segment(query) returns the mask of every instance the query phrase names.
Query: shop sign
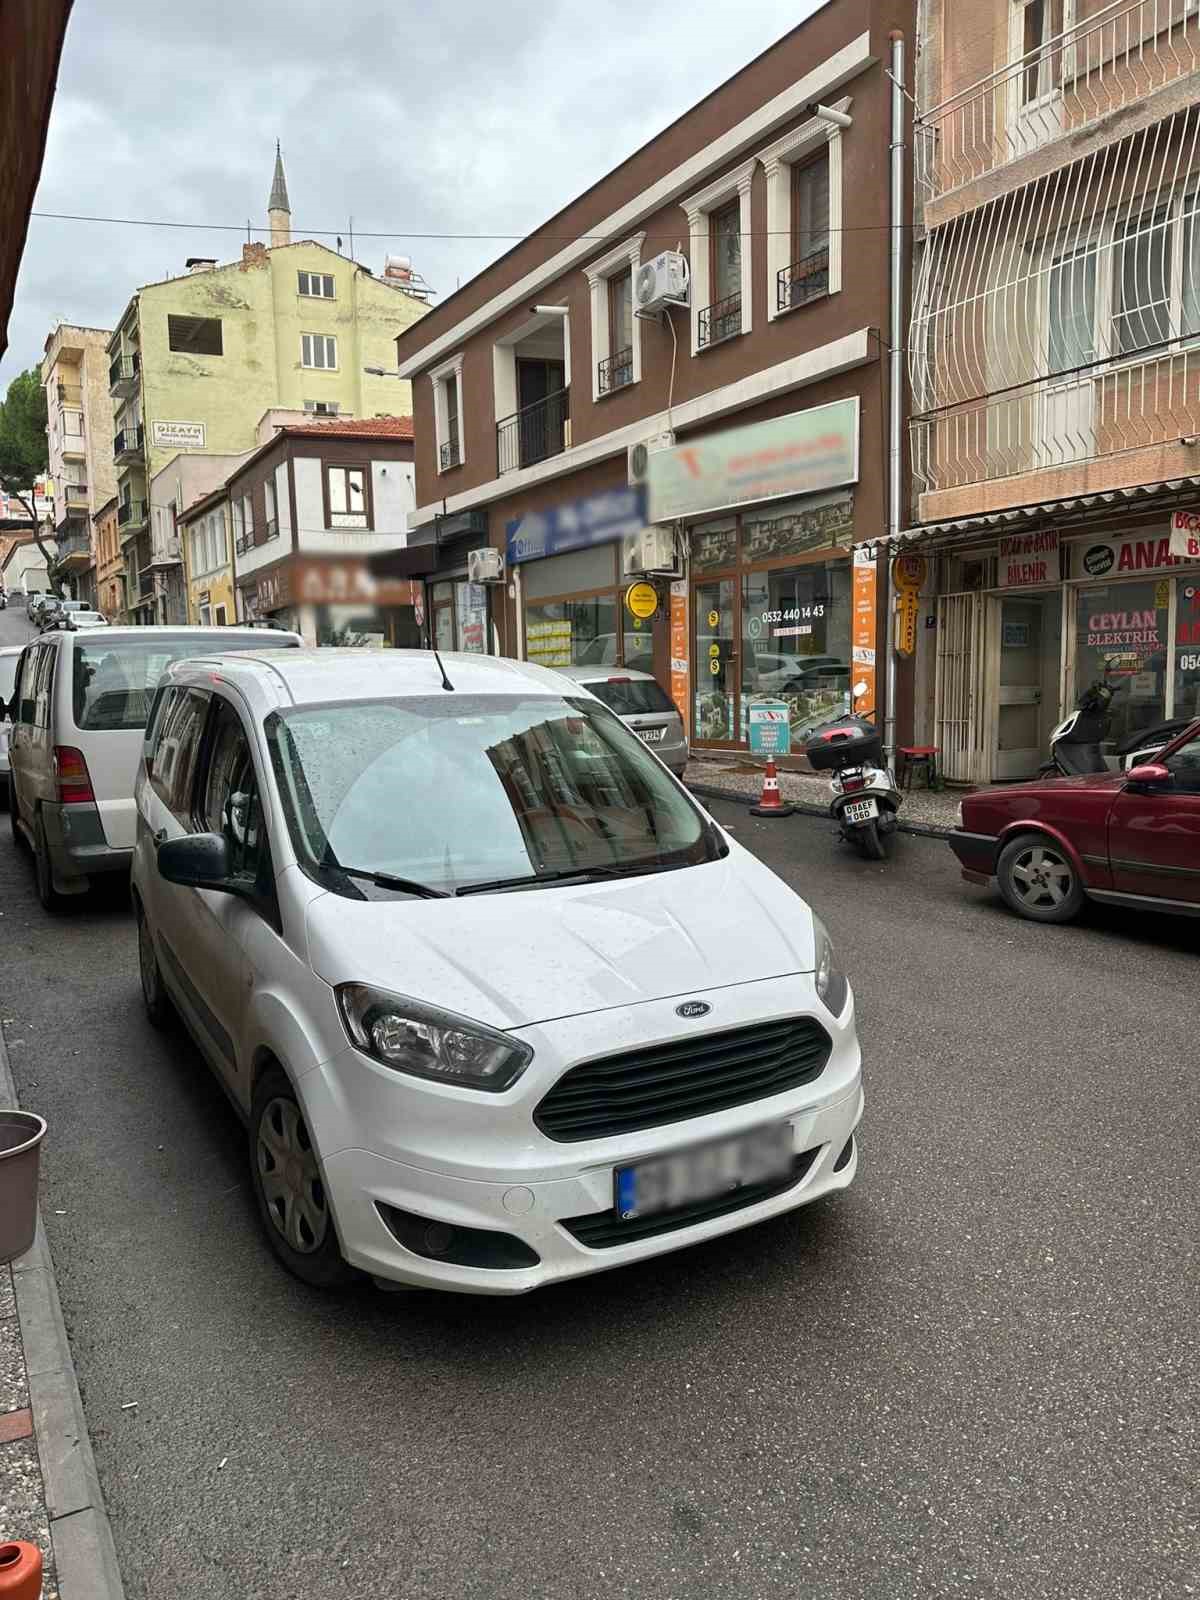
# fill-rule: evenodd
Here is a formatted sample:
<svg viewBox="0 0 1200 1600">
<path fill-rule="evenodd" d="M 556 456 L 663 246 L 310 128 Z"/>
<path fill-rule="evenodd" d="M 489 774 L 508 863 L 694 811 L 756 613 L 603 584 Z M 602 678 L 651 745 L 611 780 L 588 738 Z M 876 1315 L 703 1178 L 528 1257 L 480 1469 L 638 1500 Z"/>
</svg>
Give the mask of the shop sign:
<svg viewBox="0 0 1200 1600">
<path fill-rule="evenodd" d="M 754 754 L 766 756 L 790 755 L 790 707 L 786 701 L 760 700 L 750 702 L 748 713 L 750 751 Z"/>
<path fill-rule="evenodd" d="M 259 614 L 265 614 L 278 609 L 291 603 L 290 575 L 287 567 L 277 567 L 258 575 L 256 583 L 256 606 Z"/>
<path fill-rule="evenodd" d="M 859 546 L 854 549 L 852 572 L 852 654 L 853 670 L 852 693 L 854 711 L 865 716 L 873 716 L 876 709 L 876 635 L 878 566 L 874 546 Z M 855 694 L 860 684 L 863 690 Z"/>
<path fill-rule="evenodd" d="M 647 522 L 645 488 L 639 485 L 610 490 L 511 520 L 506 525 L 506 553 L 509 565 L 548 557 L 635 535 L 643 530 Z"/>
<path fill-rule="evenodd" d="M 152 441 L 154 446 L 162 448 L 205 450 L 206 445 L 206 425 L 202 422 L 167 421 L 155 420 L 151 423 L 152 431 Z"/>
<path fill-rule="evenodd" d="M 855 482 L 858 478 L 859 400 L 856 396 L 788 415 L 705 436 L 665 450 L 650 452 L 647 465 L 649 518 L 655 524 L 790 496 L 809 494 Z"/>
<path fill-rule="evenodd" d="M 999 549 L 998 585 L 1002 588 L 1034 587 L 1058 582 L 1060 574 L 1059 551 L 1059 530 L 1053 529 L 1036 531 L 1000 538 Z"/>
<path fill-rule="evenodd" d="M 377 606 L 413 606 L 422 586 L 418 581 L 404 579 L 377 579 L 368 570 L 363 560 L 341 561 L 304 559 L 293 561 L 291 589 L 296 601 L 316 604 L 359 603 Z"/>
<path fill-rule="evenodd" d="M 1200 560 L 1200 512 L 1177 510 L 1172 515 L 1169 531 L 1169 545 L 1171 554 L 1184 560 Z"/>
<path fill-rule="evenodd" d="M 646 582 L 632 584 L 626 591 L 625 602 L 630 613 L 636 618 L 644 621 L 654 617 L 658 609 L 658 595 L 653 585 Z"/>
<path fill-rule="evenodd" d="M 1142 537 L 1133 535 L 1108 540 L 1082 541 L 1078 548 L 1079 577 L 1099 579 L 1111 576 L 1116 577 L 1156 571 L 1183 564 L 1182 558 L 1171 551 L 1172 535 Z"/>
<path fill-rule="evenodd" d="M 687 733 L 689 720 L 688 624 L 688 585 L 686 580 L 672 581 L 670 592 L 670 643 L 671 665 L 670 691 Z"/>
<path fill-rule="evenodd" d="M 918 591 L 912 588 L 905 588 L 900 593 L 896 614 L 895 648 L 901 656 L 911 656 L 916 649 L 917 628 L 920 605 L 920 599 Z"/>
<path fill-rule="evenodd" d="M 925 584 L 928 568 L 924 555 L 917 551 L 907 550 L 899 553 L 894 559 L 892 566 L 892 578 L 896 587 L 901 590 L 919 591 Z"/>
</svg>

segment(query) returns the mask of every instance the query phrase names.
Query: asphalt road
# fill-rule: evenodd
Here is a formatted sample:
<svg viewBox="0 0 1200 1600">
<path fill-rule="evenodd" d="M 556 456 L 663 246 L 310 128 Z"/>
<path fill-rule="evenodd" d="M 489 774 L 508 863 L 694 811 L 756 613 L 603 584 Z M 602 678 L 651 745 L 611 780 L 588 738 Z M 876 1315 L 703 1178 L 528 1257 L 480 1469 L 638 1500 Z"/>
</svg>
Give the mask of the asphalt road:
<svg viewBox="0 0 1200 1600">
<path fill-rule="evenodd" d="M 143 1021 L 128 900 L 114 891 L 55 921 L 36 906 L 30 862 L 0 834 L 0 1003 L 22 1099 L 49 1118 L 43 1209 L 130 1600 L 353 1596 L 568 1600 L 615 1596 L 925 1600 L 945 1596 L 1141 1600 L 1200 1592 L 1197 1291 L 1197 924 L 1099 914 L 1069 930 L 1023 925 L 984 893 L 961 886 L 944 844 L 906 837 L 881 867 L 849 857 L 814 819 L 757 822 L 733 804 L 713 809 L 821 910 L 856 986 L 869 1086 L 858 1181 L 846 1195 L 714 1244 L 514 1302 L 375 1293 L 324 1299 L 290 1280 L 268 1254 L 251 1207 L 240 1126 L 185 1039 L 156 1036 Z"/>
</svg>

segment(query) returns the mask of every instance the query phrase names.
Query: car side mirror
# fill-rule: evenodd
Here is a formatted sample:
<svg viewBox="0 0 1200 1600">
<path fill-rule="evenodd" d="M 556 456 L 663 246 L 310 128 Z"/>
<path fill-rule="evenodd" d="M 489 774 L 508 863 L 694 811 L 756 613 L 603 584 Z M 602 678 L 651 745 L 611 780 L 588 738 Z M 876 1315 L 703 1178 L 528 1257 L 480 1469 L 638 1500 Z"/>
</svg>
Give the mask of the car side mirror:
<svg viewBox="0 0 1200 1600">
<path fill-rule="evenodd" d="M 157 851 L 157 866 L 159 874 L 166 881 L 184 886 L 234 893 L 238 889 L 231 877 L 229 843 L 223 835 L 212 833 L 201 833 L 162 842 Z"/>
<path fill-rule="evenodd" d="M 1138 765 L 1130 769 L 1126 775 L 1128 783 L 1142 785 L 1158 785 L 1170 781 L 1172 774 L 1166 765 L 1156 762 L 1151 762 Z"/>
</svg>

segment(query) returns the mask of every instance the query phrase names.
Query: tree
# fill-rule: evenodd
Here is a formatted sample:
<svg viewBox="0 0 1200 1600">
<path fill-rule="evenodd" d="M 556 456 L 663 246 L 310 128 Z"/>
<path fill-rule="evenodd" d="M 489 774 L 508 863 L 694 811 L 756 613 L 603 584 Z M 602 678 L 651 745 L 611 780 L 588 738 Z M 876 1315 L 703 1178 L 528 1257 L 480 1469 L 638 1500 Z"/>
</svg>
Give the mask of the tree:
<svg viewBox="0 0 1200 1600">
<path fill-rule="evenodd" d="M 52 572 L 54 558 L 43 543 L 35 508 L 35 480 L 48 469 L 47 404 L 39 373 L 35 367 L 20 374 L 10 383 L 5 399 L 0 404 L 0 486 L 24 508 L 32 523 L 33 537 L 46 564 L 48 575 Z M 61 591 L 51 575 L 48 581 L 54 594 Z"/>
</svg>

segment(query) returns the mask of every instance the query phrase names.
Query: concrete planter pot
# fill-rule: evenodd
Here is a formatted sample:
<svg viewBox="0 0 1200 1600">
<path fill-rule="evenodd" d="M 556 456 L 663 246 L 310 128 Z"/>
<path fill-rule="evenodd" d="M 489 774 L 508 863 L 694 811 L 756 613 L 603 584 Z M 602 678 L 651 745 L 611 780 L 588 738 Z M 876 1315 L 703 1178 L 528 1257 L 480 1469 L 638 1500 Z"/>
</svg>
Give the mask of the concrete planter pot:
<svg viewBox="0 0 1200 1600">
<path fill-rule="evenodd" d="M 0 1109 L 0 1263 L 6 1263 L 25 1253 L 32 1245 L 36 1231 L 40 1148 L 47 1126 L 44 1119 L 35 1114 L 14 1109 Z"/>
</svg>

